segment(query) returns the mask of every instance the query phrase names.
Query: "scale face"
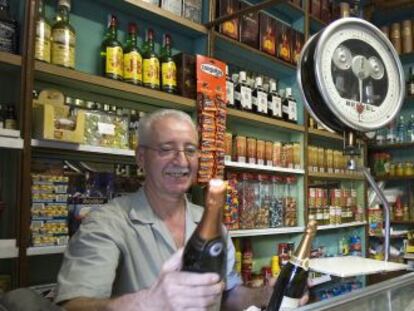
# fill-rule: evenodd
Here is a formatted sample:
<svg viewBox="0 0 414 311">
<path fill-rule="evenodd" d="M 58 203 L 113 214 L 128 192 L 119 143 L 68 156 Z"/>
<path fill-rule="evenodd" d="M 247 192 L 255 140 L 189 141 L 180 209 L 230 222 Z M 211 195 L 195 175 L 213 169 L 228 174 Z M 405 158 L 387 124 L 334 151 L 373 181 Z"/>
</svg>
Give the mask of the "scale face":
<svg viewBox="0 0 414 311">
<path fill-rule="evenodd" d="M 405 89 L 404 73 L 399 58 L 390 42 L 375 26 L 361 19 L 353 18 L 343 18 L 332 23 L 319 33 L 312 37 L 304 47 L 298 69 L 298 80 L 304 101 L 312 117 L 329 129 L 340 131 L 347 131 L 368 132 L 384 126 L 394 119 L 403 104 Z"/>
</svg>

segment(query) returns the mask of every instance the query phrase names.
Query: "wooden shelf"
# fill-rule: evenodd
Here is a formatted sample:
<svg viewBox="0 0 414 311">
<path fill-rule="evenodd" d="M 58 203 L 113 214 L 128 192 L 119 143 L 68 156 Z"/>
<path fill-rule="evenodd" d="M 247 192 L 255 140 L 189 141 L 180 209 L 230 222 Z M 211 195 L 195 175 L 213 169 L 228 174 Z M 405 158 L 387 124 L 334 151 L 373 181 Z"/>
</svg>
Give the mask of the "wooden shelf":
<svg viewBox="0 0 414 311">
<path fill-rule="evenodd" d="M 160 107 L 174 108 L 187 111 L 195 111 L 196 100 L 186 98 L 160 91 L 134 85 L 119 81 L 113 80 L 107 78 L 86 73 L 58 66 L 35 61 L 35 79 L 72 88 L 132 101 Z"/>
<path fill-rule="evenodd" d="M 17 149 L 23 149 L 23 139 L 20 138 L 20 131 L 16 130 L 2 129 L 0 129 L 0 148 Z"/>
<path fill-rule="evenodd" d="M 63 246 L 50 246 L 34 247 L 30 247 L 26 249 L 27 256 L 47 255 L 58 254 L 63 254 L 66 248 L 66 245 L 61 245 Z"/>
<path fill-rule="evenodd" d="M 414 143 L 400 143 L 398 144 L 393 144 L 375 145 L 369 145 L 368 148 L 370 151 L 375 150 L 375 151 L 384 150 L 392 150 L 401 149 L 414 148 Z"/>
<path fill-rule="evenodd" d="M 18 256 L 19 251 L 16 245 L 16 240 L 14 239 L 0 239 L 0 259 L 4 259 L 17 258 Z"/>
<path fill-rule="evenodd" d="M 227 108 L 227 113 L 228 117 L 253 123 L 257 124 L 258 123 L 268 126 L 277 127 L 282 129 L 291 130 L 299 132 L 304 132 L 304 127 L 296 124 L 278 120 L 268 117 L 259 115 L 249 112 L 247 112 L 231 108 Z"/>
<path fill-rule="evenodd" d="M 141 0 L 126 0 L 122 1 L 104 0 L 98 0 L 116 10 L 121 10 L 136 17 L 137 20 L 145 20 L 150 21 L 168 29 L 169 28 L 174 28 L 174 30 L 191 37 L 197 37 L 207 34 L 207 28 L 203 25 L 193 22 L 190 20 L 174 14 L 155 5 Z"/>
<path fill-rule="evenodd" d="M 245 237 L 258 236 L 275 235 L 279 235 L 297 233 L 303 233 L 305 228 L 303 227 L 281 227 L 279 228 L 275 228 L 253 229 L 230 230 L 229 231 L 229 235 L 234 238 L 237 237 Z"/>
<path fill-rule="evenodd" d="M 334 225 L 321 225 L 317 227 L 318 231 L 321 230 L 331 230 L 341 228 L 355 227 L 359 226 L 363 226 L 367 224 L 367 222 L 365 221 L 360 221 L 356 222 L 353 222 L 340 224 Z"/>
<path fill-rule="evenodd" d="M 374 178 L 376 179 L 374 180 L 379 181 L 404 181 L 413 180 L 414 178 L 414 176 L 378 176 Z"/>
<path fill-rule="evenodd" d="M 276 57 L 263 52 L 258 49 L 249 46 L 214 31 L 215 38 L 216 36 L 214 57 L 217 57 L 222 60 L 232 62 L 247 69 L 253 70 L 252 66 L 249 68 L 245 66 L 252 65 L 256 68 L 261 67 L 261 71 L 265 71 L 267 67 L 268 72 L 264 72 L 264 74 L 270 74 L 269 71 L 273 72 L 273 75 L 277 74 L 280 78 L 281 75 L 290 76 L 294 75 L 296 72 L 296 65 L 291 64 Z M 254 64 L 252 64 L 252 58 L 255 58 Z"/>
<path fill-rule="evenodd" d="M 281 167 L 274 167 L 270 166 L 253 164 L 236 162 L 230 161 L 225 161 L 225 165 L 227 168 L 231 168 L 247 170 L 257 170 L 261 171 L 274 172 L 290 174 L 303 174 L 305 173 L 303 169 L 293 169 Z"/>
<path fill-rule="evenodd" d="M 308 173 L 308 176 L 312 178 L 326 179 L 329 180 L 356 180 L 360 181 L 365 180 L 364 176 L 362 175 L 351 175 L 339 174 L 319 173 Z"/>
<path fill-rule="evenodd" d="M 413 225 L 414 227 L 414 222 L 413 220 L 409 221 L 397 221 L 393 220 L 392 222 L 391 220 L 391 225 Z"/>
<path fill-rule="evenodd" d="M 34 147 L 46 148 L 67 150 L 72 151 L 79 151 L 89 153 L 94 153 L 110 155 L 117 155 L 131 157 L 135 157 L 135 151 L 127 149 L 122 149 L 110 148 L 95 146 L 85 145 L 65 142 L 55 141 L 50 140 L 32 139 L 30 144 Z"/>
<path fill-rule="evenodd" d="M 310 135 L 323 137 L 325 138 L 329 138 L 337 140 L 343 140 L 343 137 L 340 135 L 336 133 L 333 133 L 328 131 L 315 129 L 313 128 L 308 128 L 308 132 Z"/>
<path fill-rule="evenodd" d="M 19 55 L 9 53 L 5 52 L 0 52 L 0 63 L 4 65 L 19 66 L 23 65 L 22 64 L 22 57 Z"/>
</svg>

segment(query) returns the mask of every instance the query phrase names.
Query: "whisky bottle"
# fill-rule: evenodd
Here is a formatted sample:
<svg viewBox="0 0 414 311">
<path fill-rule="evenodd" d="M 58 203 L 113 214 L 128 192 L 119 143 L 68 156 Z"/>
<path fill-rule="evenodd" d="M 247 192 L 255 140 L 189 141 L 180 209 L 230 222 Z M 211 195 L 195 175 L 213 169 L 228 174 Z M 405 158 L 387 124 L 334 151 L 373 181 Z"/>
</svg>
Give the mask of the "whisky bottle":
<svg viewBox="0 0 414 311">
<path fill-rule="evenodd" d="M 298 248 L 287 264 L 283 267 L 275 285 L 273 291 L 270 301 L 266 309 L 267 311 L 288 310 L 293 310 L 299 306 L 299 300 L 303 295 L 307 284 L 309 265 L 309 259 L 312 241 L 316 233 L 317 227 L 316 221 L 310 221 L 308 224 L 303 237 Z"/>
<path fill-rule="evenodd" d="M 269 116 L 278 119 L 283 119 L 282 106 L 282 99 L 277 90 L 277 86 L 276 81 L 272 80 L 270 83 L 269 95 L 268 100 L 268 112 Z"/>
<path fill-rule="evenodd" d="M 239 83 L 236 85 L 234 95 L 236 107 L 241 110 L 253 111 L 252 110 L 252 91 L 250 87 L 247 83 L 246 71 L 240 71 L 239 76 Z"/>
<path fill-rule="evenodd" d="M 115 15 L 111 15 L 110 20 L 105 38 L 101 46 L 100 57 L 101 55 L 104 76 L 116 80 L 123 80 L 123 50 L 121 44 L 117 38 L 117 19 Z"/>
<path fill-rule="evenodd" d="M 290 88 L 286 88 L 285 98 L 283 100 L 282 105 L 283 117 L 286 121 L 290 122 L 297 123 L 297 104 L 295 99 L 293 98 L 292 93 L 292 89 Z"/>
<path fill-rule="evenodd" d="M 226 265 L 226 243 L 223 235 L 222 218 L 222 212 L 226 201 L 225 197 L 227 185 L 224 181 L 217 179 L 212 179 L 209 183 L 206 195 L 204 213 L 200 222 L 185 247 L 183 257 L 183 266 L 182 270 L 202 273 L 207 272 L 215 272 L 223 279 L 225 275 Z"/>
<path fill-rule="evenodd" d="M 227 105 L 228 107 L 232 107 L 232 109 L 235 105 L 234 100 L 234 84 L 230 76 L 229 75 L 229 70 L 227 64 L 226 67 L 226 87 Z"/>
<path fill-rule="evenodd" d="M 137 27 L 135 23 L 130 23 L 128 26 L 128 36 L 124 50 L 123 62 L 124 76 L 124 81 L 134 84 L 138 85 L 142 85 L 142 53 L 137 44 Z"/>
<path fill-rule="evenodd" d="M 0 51 L 11 53 L 17 53 L 17 22 L 10 16 L 9 9 L 9 0 L 0 0 Z"/>
<path fill-rule="evenodd" d="M 15 109 L 16 108 L 12 105 L 8 105 L 6 110 L 4 122 L 4 127 L 5 129 L 9 129 L 16 130 L 17 128 L 17 119 Z"/>
<path fill-rule="evenodd" d="M 58 65 L 74 69 L 75 67 L 75 53 L 76 37 L 76 33 L 69 21 L 69 13 L 71 8 L 71 4 L 70 0 L 58 0 L 58 12 L 56 17 L 56 21 L 52 28 L 52 64 Z"/>
<path fill-rule="evenodd" d="M 39 0 L 38 14 L 36 22 L 36 26 L 35 49 L 35 59 L 49 63 L 50 63 L 51 59 L 51 27 L 46 18 L 44 12 L 44 0 Z"/>
<path fill-rule="evenodd" d="M 258 76 L 255 80 L 255 88 L 252 94 L 253 113 L 254 112 L 260 114 L 267 115 L 268 111 L 268 95 L 263 87 L 262 82 L 262 77 Z"/>
<path fill-rule="evenodd" d="M 154 41 L 154 33 L 152 29 L 147 29 L 146 39 L 143 51 L 143 82 L 144 86 L 154 89 L 159 89 L 160 85 L 160 68 L 158 56 L 155 52 Z"/>
<path fill-rule="evenodd" d="M 163 45 L 160 56 L 161 62 L 161 86 L 162 90 L 171 93 L 175 93 L 177 88 L 177 74 L 176 65 L 172 57 L 172 42 L 171 37 L 168 33 L 164 35 Z"/>
</svg>

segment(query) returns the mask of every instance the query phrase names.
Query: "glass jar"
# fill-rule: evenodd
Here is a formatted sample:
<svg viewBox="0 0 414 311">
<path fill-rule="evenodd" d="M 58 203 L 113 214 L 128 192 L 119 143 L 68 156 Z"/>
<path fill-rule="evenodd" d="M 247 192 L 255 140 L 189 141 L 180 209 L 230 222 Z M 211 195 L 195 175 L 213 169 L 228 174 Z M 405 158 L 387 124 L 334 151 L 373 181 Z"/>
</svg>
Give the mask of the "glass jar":
<svg viewBox="0 0 414 311">
<path fill-rule="evenodd" d="M 272 186 L 272 196 L 269 215 L 269 227 L 274 228 L 283 226 L 283 200 L 284 192 L 285 185 L 282 177 L 276 176 L 271 176 Z"/>
<path fill-rule="evenodd" d="M 251 174 L 247 173 L 243 173 L 241 176 L 242 181 L 241 181 L 239 189 L 238 188 L 240 199 L 239 215 L 240 217 L 240 229 L 254 229 L 256 221 L 257 211 L 259 209 L 260 199 L 260 195 L 259 184 L 256 178 Z"/>
<path fill-rule="evenodd" d="M 258 194 L 260 197 L 260 203 L 258 204 L 258 208 L 256 216 L 256 221 L 255 228 L 269 228 L 269 212 L 271 204 L 272 194 L 272 184 L 267 175 L 263 174 L 259 174 L 258 177 L 259 186 L 259 190 Z"/>
<path fill-rule="evenodd" d="M 398 162 L 400 163 L 397 163 L 396 168 L 396 176 L 404 176 L 404 164 L 402 162 Z"/>
<path fill-rule="evenodd" d="M 241 136 L 239 135 L 235 137 L 235 148 L 232 149 L 235 150 L 235 157 L 236 161 L 242 163 L 246 163 L 247 147 L 247 141 L 245 136 Z"/>
<path fill-rule="evenodd" d="M 285 225 L 288 226 L 296 226 L 297 224 L 297 192 L 298 194 L 297 187 L 297 181 L 295 176 L 288 176 L 287 178 L 286 176 L 285 199 Z"/>
<path fill-rule="evenodd" d="M 256 154 L 257 148 L 257 142 L 256 138 L 249 137 L 248 139 L 247 137 L 247 159 L 249 164 L 256 164 L 257 160 L 256 156 L 258 155 Z"/>
<path fill-rule="evenodd" d="M 404 165 L 404 176 L 410 176 L 414 175 L 414 172 L 413 163 L 409 161 L 406 161 Z"/>
</svg>

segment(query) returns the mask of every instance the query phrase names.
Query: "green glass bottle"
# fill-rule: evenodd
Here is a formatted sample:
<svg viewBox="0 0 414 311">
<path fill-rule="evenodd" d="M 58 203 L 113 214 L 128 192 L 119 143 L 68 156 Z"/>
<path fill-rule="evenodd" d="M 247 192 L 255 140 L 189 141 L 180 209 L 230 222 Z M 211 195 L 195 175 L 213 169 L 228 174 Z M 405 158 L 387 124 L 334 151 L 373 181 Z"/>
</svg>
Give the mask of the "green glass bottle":
<svg viewBox="0 0 414 311">
<path fill-rule="evenodd" d="M 161 88 L 165 91 L 171 93 L 175 93 L 177 88 L 176 69 L 176 65 L 172 57 L 172 42 L 170 34 L 164 34 L 164 40 L 163 46 L 161 52 Z"/>
<path fill-rule="evenodd" d="M 75 55 L 76 37 L 76 33 L 69 21 L 69 13 L 71 8 L 71 4 L 70 0 L 58 0 L 58 12 L 56 18 L 56 22 L 52 28 L 52 58 L 51 60 L 52 64 L 58 65 L 74 69 L 75 67 Z"/>
<path fill-rule="evenodd" d="M 104 37 L 101 47 L 100 55 L 102 60 L 103 75 L 106 77 L 117 80 L 123 80 L 123 50 L 121 44 L 117 38 L 117 17 L 111 14 L 107 32 Z"/>
<path fill-rule="evenodd" d="M 50 63 L 51 59 L 51 27 L 44 15 L 44 4 L 43 0 L 39 0 L 38 9 L 38 15 L 36 21 L 36 26 L 35 49 L 35 59 L 49 63 Z"/>
<path fill-rule="evenodd" d="M 154 33 L 152 29 L 148 29 L 147 31 L 143 54 L 143 82 L 144 86 L 155 89 L 159 89 L 160 85 L 160 66 L 158 57 L 155 52 L 154 43 Z"/>
<path fill-rule="evenodd" d="M 124 81 L 134 84 L 138 85 L 142 85 L 142 53 L 137 44 L 137 25 L 134 23 L 130 23 L 128 26 L 128 35 L 125 46 L 124 51 Z"/>
</svg>

